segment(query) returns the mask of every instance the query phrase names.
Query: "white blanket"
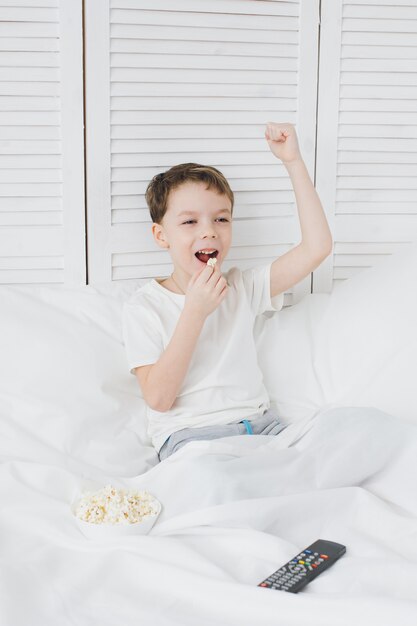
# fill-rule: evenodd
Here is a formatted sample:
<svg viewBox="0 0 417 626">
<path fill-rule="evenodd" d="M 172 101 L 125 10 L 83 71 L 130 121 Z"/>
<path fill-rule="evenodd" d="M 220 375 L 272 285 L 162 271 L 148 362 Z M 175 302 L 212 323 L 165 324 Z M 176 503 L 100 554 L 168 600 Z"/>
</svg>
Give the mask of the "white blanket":
<svg viewBox="0 0 417 626">
<path fill-rule="evenodd" d="M 276 437 L 245 435 L 206 442 L 190 442 L 160 464 L 147 436 L 144 405 L 136 379 L 129 374 L 122 339 L 120 310 L 136 284 L 78 288 L 0 287 L 0 520 L 0 626 L 146 626 L 345 625 L 353 626 L 415 625 L 417 612 L 417 437 L 417 323 L 417 245 L 342 284 L 331 294 L 315 294 L 276 314 L 258 317 L 255 329 L 260 362 L 272 403 L 289 427 Z M 121 537 L 103 543 L 87 539 L 80 532 L 69 506 L 88 479 L 97 485 L 134 486 L 147 489 L 162 502 L 163 512 L 148 536 Z M 348 550 L 340 560 L 297 595 L 261 588 L 257 584 L 318 538 L 344 543 Z"/>
<path fill-rule="evenodd" d="M 140 476 L 114 481 L 118 486 L 146 488 L 162 502 L 164 510 L 150 534 L 95 542 L 82 536 L 68 507 L 84 480 L 86 468 L 65 457 L 46 451 L 27 438 L 31 459 L 10 460 L 1 467 L 2 508 L 0 513 L 2 545 L 0 623 L 9 626 L 94 626 L 153 624 L 160 626 L 314 624 L 322 626 L 415 624 L 417 589 L 417 504 L 415 480 L 417 473 L 417 426 L 371 408 L 338 408 L 320 412 L 313 418 L 291 425 L 277 437 L 241 436 L 190 443 Z M 346 544 L 346 554 L 298 594 L 259 588 L 258 583 L 318 537 Z M 95 480 L 104 485 L 110 476 L 95 471 Z"/>
</svg>

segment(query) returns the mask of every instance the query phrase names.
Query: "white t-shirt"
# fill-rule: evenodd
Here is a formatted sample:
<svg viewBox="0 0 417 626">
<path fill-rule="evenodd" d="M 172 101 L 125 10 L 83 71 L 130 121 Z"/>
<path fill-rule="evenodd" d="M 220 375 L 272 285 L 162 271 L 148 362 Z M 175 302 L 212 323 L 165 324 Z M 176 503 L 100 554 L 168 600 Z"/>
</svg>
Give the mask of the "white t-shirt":
<svg viewBox="0 0 417 626">
<path fill-rule="evenodd" d="M 165 412 L 158 412 L 147 406 L 148 434 L 158 452 L 167 438 L 175 431 L 188 427 L 199 427 L 237 422 L 255 414 L 261 415 L 271 405 L 263 381 L 263 375 L 258 364 L 253 329 L 256 316 L 268 310 L 278 311 L 283 307 L 284 293 L 270 298 L 270 264 L 243 270 L 233 267 L 223 274 L 229 284 L 227 295 L 220 304 L 206 319 L 198 340 L 185 378 L 171 409 Z M 154 279 L 137 289 L 123 305 L 123 336 L 130 373 L 134 375 L 134 367 L 155 363 L 170 342 L 185 302 L 185 295 L 173 293 Z"/>
</svg>

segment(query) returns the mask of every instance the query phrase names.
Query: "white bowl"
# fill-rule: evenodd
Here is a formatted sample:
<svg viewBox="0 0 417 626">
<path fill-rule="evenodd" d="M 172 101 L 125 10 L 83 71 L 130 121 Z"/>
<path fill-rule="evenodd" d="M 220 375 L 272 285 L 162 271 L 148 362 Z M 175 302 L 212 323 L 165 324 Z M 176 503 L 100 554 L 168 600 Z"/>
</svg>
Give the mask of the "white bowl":
<svg viewBox="0 0 417 626">
<path fill-rule="evenodd" d="M 85 536 L 91 539 L 107 539 L 115 537 L 119 537 L 135 535 L 145 535 L 150 532 L 162 510 L 162 505 L 153 495 L 152 498 L 157 510 L 155 514 L 144 517 L 140 522 L 128 524 L 115 523 L 117 524 L 104 523 L 98 524 L 87 522 L 76 516 L 76 509 L 78 502 L 84 494 L 80 493 L 72 503 L 70 507 L 78 527 Z"/>
</svg>

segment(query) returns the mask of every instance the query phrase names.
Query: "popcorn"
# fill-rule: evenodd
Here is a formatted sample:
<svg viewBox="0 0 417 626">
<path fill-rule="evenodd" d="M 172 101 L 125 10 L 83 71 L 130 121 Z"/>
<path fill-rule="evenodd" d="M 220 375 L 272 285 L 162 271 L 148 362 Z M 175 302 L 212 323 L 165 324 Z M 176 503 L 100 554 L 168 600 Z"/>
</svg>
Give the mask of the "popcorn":
<svg viewBox="0 0 417 626">
<path fill-rule="evenodd" d="M 159 508 L 159 503 L 150 493 L 145 490 L 143 491 L 118 489 L 109 484 L 98 491 L 94 492 L 86 492 L 78 503 L 75 509 L 75 513 L 76 517 L 86 522 L 97 524 L 123 524 L 123 525 L 139 523 L 149 516 L 157 515 Z"/>
<path fill-rule="evenodd" d="M 213 258 L 209 258 L 207 262 L 207 265 L 214 267 L 215 266 L 217 262 L 217 258 L 215 257 L 211 257 Z"/>
</svg>

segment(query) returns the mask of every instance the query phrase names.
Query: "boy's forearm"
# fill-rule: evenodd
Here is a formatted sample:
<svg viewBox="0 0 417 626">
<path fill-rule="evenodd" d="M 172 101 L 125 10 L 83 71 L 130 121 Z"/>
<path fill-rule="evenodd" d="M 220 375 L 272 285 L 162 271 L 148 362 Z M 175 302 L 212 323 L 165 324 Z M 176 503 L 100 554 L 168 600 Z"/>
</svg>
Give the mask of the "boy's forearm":
<svg viewBox="0 0 417 626">
<path fill-rule="evenodd" d="M 326 251 L 332 247 L 332 236 L 321 202 L 312 182 L 305 164 L 301 158 L 285 164 L 286 168 L 291 179 L 295 194 L 302 236 L 302 242 L 311 249 L 313 253 L 321 253 Z"/>
<path fill-rule="evenodd" d="M 174 403 L 185 377 L 200 334 L 206 318 L 197 315 L 191 310 L 184 307 L 170 341 L 165 350 L 150 371 L 146 381 L 147 398 L 151 400 L 151 408 L 160 412 L 168 411 Z"/>
</svg>

